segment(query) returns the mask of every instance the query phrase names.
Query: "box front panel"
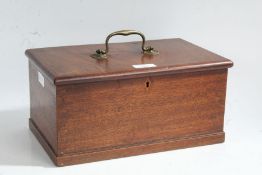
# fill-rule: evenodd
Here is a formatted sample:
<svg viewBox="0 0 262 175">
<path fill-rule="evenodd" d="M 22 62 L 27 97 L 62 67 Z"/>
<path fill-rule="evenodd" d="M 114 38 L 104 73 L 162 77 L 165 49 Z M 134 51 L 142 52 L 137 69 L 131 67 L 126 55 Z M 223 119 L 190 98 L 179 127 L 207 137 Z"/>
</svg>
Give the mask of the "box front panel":
<svg viewBox="0 0 262 175">
<path fill-rule="evenodd" d="M 210 71 L 141 78 L 80 84 L 57 86 L 58 142 L 58 155 L 85 152 L 91 152 L 132 146 L 172 139 L 179 139 L 198 135 L 221 132 L 223 131 L 223 124 L 226 86 L 227 69 Z"/>
</svg>

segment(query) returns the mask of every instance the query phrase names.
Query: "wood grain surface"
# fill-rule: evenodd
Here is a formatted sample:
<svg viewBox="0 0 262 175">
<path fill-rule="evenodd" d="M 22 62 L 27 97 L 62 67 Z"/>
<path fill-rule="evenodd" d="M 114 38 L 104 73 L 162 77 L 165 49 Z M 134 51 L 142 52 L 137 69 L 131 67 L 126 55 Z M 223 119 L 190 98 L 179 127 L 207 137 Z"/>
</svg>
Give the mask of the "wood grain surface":
<svg viewBox="0 0 262 175">
<path fill-rule="evenodd" d="M 123 147 L 116 149 L 111 149 L 102 151 L 88 152 L 84 152 L 77 154 L 59 156 L 55 154 L 37 127 L 30 118 L 29 123 L 30 129 L 39 141 L 49 156 L 56 166 L 66 166 L 76 164 L 98 161 L 111 159 L 138 155 L 158 152 L 191 147 L 201 146 L 220 143 L 224 142 L 225 136 L 224 132 L 213 133 L 213 134 L 198 135 L 191 137 L 186 137 L 178 139 L 173 139 L 163 140 L 159 142 L 153 142 L 145 144 L 139 145 L 132 145 L 128 147 Z"/>
<path fill-rule="evenodd" d="M 34 49 L 30 49 L 26 51 L 27 56 L 39 66 L 46 75 L 48 77 L 56 84 L 68 84 L 84 82 L 99 81 L 132 78 L 176 73 L 181 72 L 193 72 L 201 70 L 206 70 L 226 68 L 231 67 L 233 63 L 229 60 L 181 39 L 165 39 L 161 40 L 157 40 L 147 41 L 147 45 L 151 45 L 161 53 L 157 56 L 143 55 L 141 52 L 141 42 L 117 43 L 110 43 L 110 51 L 108 60 L 99 61 L 90 57 L 90 55 L 94 53 L 96 49 L 104 48 L 104 44 L 94 45 L 70 46 L 46 48 Z M 132 67 L 132 65 L 143 64 L 150 64 L 156 64 L 156 67 L 143 69 L 136 69 Z"/>
<path fill-rule="evenodd" d="M 57 105 L 58 131 L 58 154 L 62 154 L 82 152 L 92 152 L 98 150 L 103 150 L 121 147 L 129 145 L 134 145 L 157 141 L 163 139 L 171 139 L 182 137 L 223 131 L 223 122 L 227 72 L 225 69 L 212 71 L 152 77 L 102 82 L 57 86 Z M 149 81 L 149 87 L 146 86 Z"/>
<path fill-rule="evenodd" d="M 57 128 L 56 123 L 57 125 L 56 106 L 56 88 L 54 84 L 50 81 L 47 79 L 45 79 L 45 86 L 43 87 L 38 80 L 38 72 L 40 72 L 39 68 L 33 63 L 34 62 L 29 61 L 29 71 L 30 93 L 30 117 L 38 127 L 42 134 L 45 138 L 53 151 L 57 154 Z"/>
</svg>

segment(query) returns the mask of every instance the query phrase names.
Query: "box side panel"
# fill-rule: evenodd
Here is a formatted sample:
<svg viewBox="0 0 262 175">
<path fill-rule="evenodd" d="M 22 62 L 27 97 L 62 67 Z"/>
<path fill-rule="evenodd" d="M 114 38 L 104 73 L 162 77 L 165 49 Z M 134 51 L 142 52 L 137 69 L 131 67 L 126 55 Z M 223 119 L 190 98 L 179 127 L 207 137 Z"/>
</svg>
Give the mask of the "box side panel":
<svg viewBox="0 0 262 175">
<path fill-rule="evenodd" d="M 58 155 L 86 152 L 93 152 L 120 148 L 159 142 L 163 140 L 187 138 L 201 135 L 219 133 L 223 132 L 223 124 L 225 101 L 227 69 L 218 70 L 170 75 L 142 78 L 123 80 L 91 83 L 57 86 L 58 124 Z"/>
<path fill-rule="evenodd" d="M 57 151 L 57 143 L 56 120 L 56 88 L 50 80 L 46 78 L 44 74 L 42 72 L 33 62 L 29 61 L 29 70 L 30 92 L 30 118 L 33 123 L 38 131 L 42 136 L 47 143 L 56 154 Z"/>
</svg>

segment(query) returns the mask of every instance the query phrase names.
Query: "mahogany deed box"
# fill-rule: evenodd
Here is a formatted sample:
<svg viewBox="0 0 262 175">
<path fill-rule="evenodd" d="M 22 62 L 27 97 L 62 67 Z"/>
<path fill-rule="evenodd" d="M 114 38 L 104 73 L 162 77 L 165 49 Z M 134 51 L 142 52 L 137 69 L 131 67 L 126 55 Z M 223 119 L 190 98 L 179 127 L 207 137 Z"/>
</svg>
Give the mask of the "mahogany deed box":
<svg viewBox="0 0 262 175">
<path fill-rule="evenodd" d="M 135 155 L 224 142 L 225 135 L 223 129 L 226 89 L 228 67 L 234 65 L 231 61 L 181 39 L 172 39 L 154 40 L 145 42 L 144 37 L 141 33 L 134 31 L 122 31 L 110 34 L 106 41 L 106 50 L 97 50 L 96 54 L 93 54 L 96 49 L 105 47 L 102 45 L 90 45 L 55 47 L 26 50 L 26 54 L 29 58 L 30 94 L 30 128 L 56 165 L 61 166 Z M 117 34 L 121 35 L 138 34 L 142 37 L 143 42 L 114 43 L 108 45 L 109 38 Z M 150 45 L 156 49 L 144 47 Z"/>
</svg>

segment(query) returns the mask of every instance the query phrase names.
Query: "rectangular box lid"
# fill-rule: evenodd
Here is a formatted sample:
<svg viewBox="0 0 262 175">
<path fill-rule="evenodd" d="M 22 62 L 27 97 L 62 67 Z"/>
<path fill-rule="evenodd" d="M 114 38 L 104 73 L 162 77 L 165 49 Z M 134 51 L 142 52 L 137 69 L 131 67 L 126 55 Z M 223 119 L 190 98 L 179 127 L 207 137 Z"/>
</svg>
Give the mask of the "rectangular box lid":
<svg viewBox="0 0 262 175">
<path fill-rule="evenodd" d="M 147 41 L 146 46 L 150 45 L 159 51 L 159 55 L 146 55 L 141 52 L 141 42 L 115 43 L 111 43 L 108 59 L 104 60 L 98 60 L 90 57 L 97 49 L 104 48 L 104 44 L 99 44 L 75 46 L 69 46 L 31 49 L 27 50 L 26 54 L 43 72 L 50 79 L 57 85 L 87 82 L 122 79 L 140 77 L 187 72 L 202 71 L 207 70 L 228 68 L 233 65 L 232 61 L 190 43 L 181 39 L 163 39 L 161 40 L 155 40 Z"/>
</svg>

